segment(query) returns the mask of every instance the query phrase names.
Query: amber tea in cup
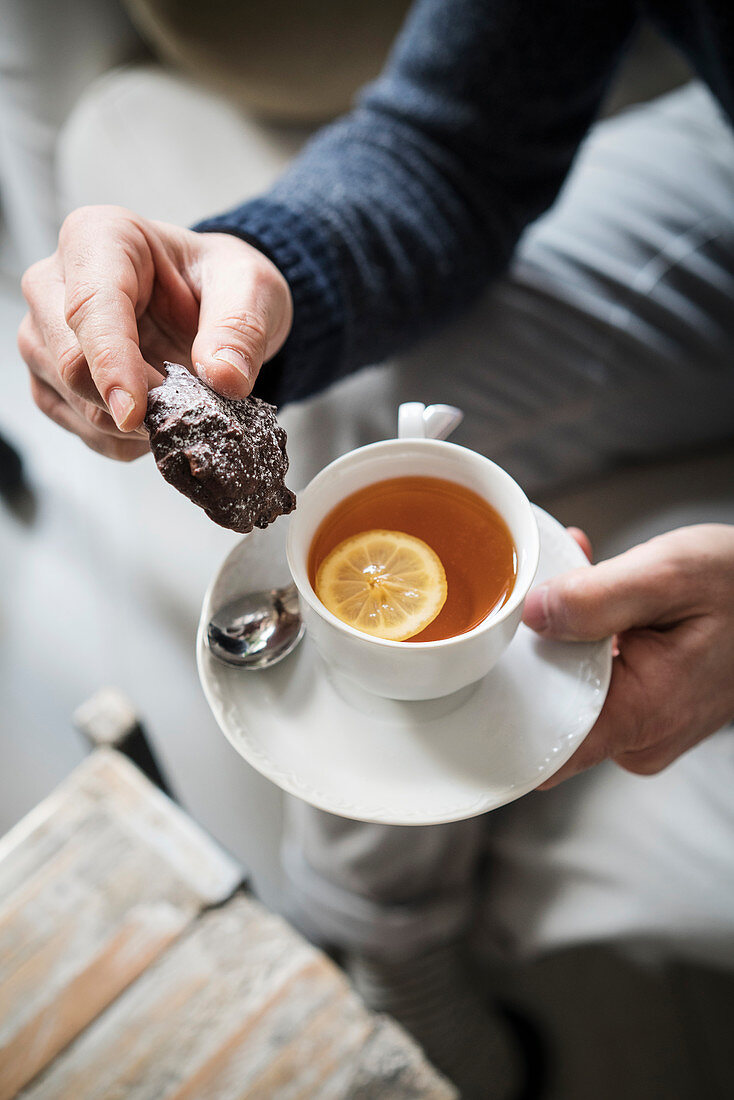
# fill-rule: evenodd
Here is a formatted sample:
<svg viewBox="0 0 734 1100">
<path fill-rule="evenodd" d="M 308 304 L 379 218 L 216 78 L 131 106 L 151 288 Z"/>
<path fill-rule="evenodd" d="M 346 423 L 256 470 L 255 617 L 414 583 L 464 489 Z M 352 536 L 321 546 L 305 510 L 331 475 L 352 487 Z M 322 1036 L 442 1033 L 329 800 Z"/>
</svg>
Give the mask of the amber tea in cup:
<svg viewBox="0 0 734 1100">
<path fill-rule="evenodd" d="M 344 540 L 365 531 L 380 529 L 392 530 L 415 536 L 429 545 L 439 557 L 446 573 L 447 598 L 439 614 L 424 630 L 410 638 L 410 642 L 426 642 L 450 638 L 470 631 L 507 602 L 512 592 L 517 574 L 517 554 L 508 526 L 498 512 L 478 494 L 452 481 L 436 477 L 404 476 L 375 482 L 347 496 L 326 515 L 312 539 L 308 557 L 308 577 L 313 587 L 320 565 L 331 551 Z"/>
</svg>

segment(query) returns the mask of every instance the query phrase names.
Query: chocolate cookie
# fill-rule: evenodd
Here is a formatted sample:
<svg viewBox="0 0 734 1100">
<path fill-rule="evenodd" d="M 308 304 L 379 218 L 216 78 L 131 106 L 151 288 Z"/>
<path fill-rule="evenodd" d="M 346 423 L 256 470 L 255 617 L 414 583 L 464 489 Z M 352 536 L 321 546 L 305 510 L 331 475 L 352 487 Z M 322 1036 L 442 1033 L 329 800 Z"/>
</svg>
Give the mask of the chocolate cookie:
<svg viewBox="0 0 734 1100">
<path fill-rule="evenodd" d="M 283 484 L 288 465 L 285 431 L 277 424 L 274 406 L 254 397 L 234 401 L 220 395 L 179 364 L 165 363 L 166 377 L 162 384 L 149 392 L 145 424 L 149 431 L 151 448 L 160 472 L 166 480 L 206 512 L 215 523 L 241 533 L 247 533 L 255 527 L 264 528 L 281 514 L 292 512 L 296 496 Z"/>
</svg>

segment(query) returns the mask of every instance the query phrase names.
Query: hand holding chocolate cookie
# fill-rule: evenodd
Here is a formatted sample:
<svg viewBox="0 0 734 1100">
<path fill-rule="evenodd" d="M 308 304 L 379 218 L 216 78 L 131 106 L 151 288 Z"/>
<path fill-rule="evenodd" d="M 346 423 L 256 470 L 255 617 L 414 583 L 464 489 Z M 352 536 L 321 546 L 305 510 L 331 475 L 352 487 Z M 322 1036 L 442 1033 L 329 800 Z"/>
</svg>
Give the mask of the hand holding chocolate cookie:
<svg viewBox="0 0 734 1100">
<path fill-rule="evenodd" d="M 118 206 L 84 207 L 65 219 L 55 255 L 32 266 L 22 280 L 29 311 L 21 325 L 17 344 L 30 372 L 33 399 L 46 415 L 84 440 L 93 450 L 120 460 L 132 460 L 150 449 L 143 425 L 149 389 L 161 383 L 164 361 L 174 357 L 221 394 L 234 399 L 248 396 L 260 369 L 283 345 L 291 326 L 292 306 L 288 284 L 273 263 L 253 247 L 232 235 L 196 232 L 140 217 Z"/>
</svg>

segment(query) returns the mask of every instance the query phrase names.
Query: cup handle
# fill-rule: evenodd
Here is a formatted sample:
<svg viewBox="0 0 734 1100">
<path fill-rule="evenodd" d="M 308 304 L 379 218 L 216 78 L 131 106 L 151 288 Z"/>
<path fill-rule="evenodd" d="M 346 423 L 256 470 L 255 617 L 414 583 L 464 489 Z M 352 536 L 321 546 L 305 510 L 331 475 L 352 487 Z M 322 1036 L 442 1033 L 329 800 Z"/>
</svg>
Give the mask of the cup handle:
<svg viewBox="0 0 734 1100">
<path fill-rule="evenodd" d="M 454 406 L 439 404 L 427 406 L 419 402 L 405 402 L 398 407 L 398 438 L 428 438 L 440 440 L 448 437 L 463 419 L 463 412 Z"/>
</svg>

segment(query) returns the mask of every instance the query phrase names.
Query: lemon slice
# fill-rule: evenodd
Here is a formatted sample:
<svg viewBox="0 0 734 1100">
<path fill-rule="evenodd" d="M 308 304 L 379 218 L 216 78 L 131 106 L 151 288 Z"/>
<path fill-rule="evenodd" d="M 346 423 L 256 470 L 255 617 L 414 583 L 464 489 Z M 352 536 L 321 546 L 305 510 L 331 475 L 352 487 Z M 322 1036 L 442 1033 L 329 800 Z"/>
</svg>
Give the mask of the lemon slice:
<svg viewBox="0 0 734 1100">
<path fill-rule="evenodd" d="M 434 620 L 445 603 L 447 592 L 445 571 L 437 554 L 421 539 L 398 531 L 384 530 L 368 530 L 344 540 L 329 553 L 318 569 L 315 586 L 317 597 L 338 618 L 359 631 L 385 640 L 404 641 L 419 633 Z"/>
</svg>

